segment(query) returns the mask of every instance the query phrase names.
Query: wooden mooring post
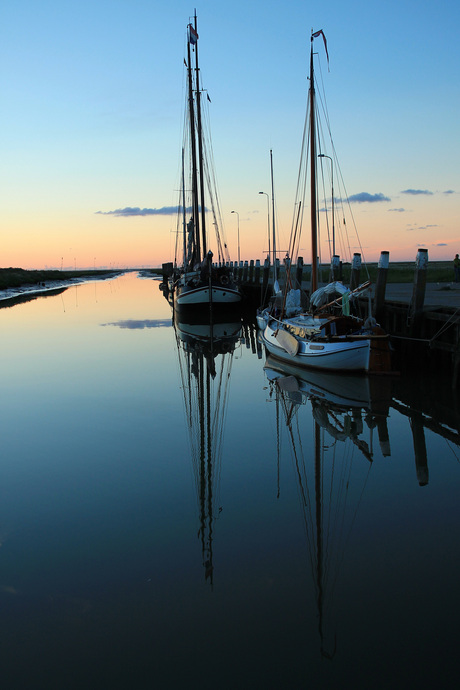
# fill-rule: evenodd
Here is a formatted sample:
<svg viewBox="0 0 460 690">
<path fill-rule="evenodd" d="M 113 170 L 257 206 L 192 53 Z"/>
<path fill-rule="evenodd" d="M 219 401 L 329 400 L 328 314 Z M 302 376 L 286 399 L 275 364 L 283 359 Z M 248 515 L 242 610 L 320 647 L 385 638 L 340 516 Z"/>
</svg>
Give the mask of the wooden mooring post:
<svg viewBox="0 0 460 690">
<path fill-rule="evenodd" d="M 410 305 L 410 331 L 411 337 L 421 337 L 422 316 L 426 289 L 426 280 L 428 261 L 428 249 L 419 249 L 417 255 L 411 304 Z"/>
<path fill-rule="evenodd" d="M 351 272 L 350 285 L 350 290 L 354 290 L 356 288 L 360 285 L 360 272 L 362 263 L 361 258 L 361 254 L 356 252 L 353 256 Z"/>
<path fill-rule="evenodd" d="M 385 295 L 389 262 L 389 251 L 382 251 L 379 259 L 373 307 L 373 314 L 378 322 L 382 321 L 385 299 Z"/>
<path fill-rule="evenodd" d="M 302 289 L 303 269 L 304 268 L 303 261 L 303 257 L 298 257 L 297 263 L 296 274 L 295 287 L 298 288 Z"/>
</svg>

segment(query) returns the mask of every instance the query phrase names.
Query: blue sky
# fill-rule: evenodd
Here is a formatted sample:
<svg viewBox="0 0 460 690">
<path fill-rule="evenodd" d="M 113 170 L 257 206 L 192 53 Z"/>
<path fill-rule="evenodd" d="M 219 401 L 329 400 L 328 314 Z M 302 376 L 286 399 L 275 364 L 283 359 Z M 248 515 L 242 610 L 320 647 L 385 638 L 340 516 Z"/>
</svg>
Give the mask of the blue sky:
<svg viewBox="0 0 460 690">
<path fill-rule="evenodd" d="M 223 2 L 205 0 L 197 4 L 202 81 L 211 98 L 210 113 L 216 167 L 229 246 L 235 245 L 236 221 L 230 210 L 239 210 L 242 258 L 263 258 L 266 247 L 266 199 L 257 193 L 269 190 L 269 149 L 273 149 L 278 219 L 282 243 L 286 241 L 291 219 L 306 98 L 310 30 L 324 29 L 328 41 L 330 72 L 323 73 L 335 143 L 348 193 L 357 198 L 353 208 L 366 258 L 374 261 L 385 248 L 394 259 L 414 259 L 418 246 L 428 247 L 430 258 L 451 258 L 460 248 L 459 217 L 459 90 L 458 3 L 444 1 L 332 2 Z M 196 6 L 177 0 L 169 4 L 155 0 L 100 0 L 69 2 L 17 0 L 3 6 L 0 30 L 1 144 L 0 266 L 119 265 L 158 265 L 172 257 L 175 218 L 167 212 L 123 217 L 108 212 L 123 208 L 166 209 L 177 204 L 183 106 L 186 26 Z"/>
</svg>

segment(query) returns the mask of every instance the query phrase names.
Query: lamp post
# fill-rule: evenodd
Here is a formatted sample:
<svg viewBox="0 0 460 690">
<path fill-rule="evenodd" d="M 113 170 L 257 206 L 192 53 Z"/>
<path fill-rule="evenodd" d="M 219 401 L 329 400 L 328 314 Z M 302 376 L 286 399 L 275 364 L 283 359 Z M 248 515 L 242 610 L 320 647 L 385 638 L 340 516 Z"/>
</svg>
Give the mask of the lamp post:
<svg viewBox="0 0 460 690">
<path fill-rule="evenodd" d="M 237 225 L 238 231 L 238 265 L 240 265 L 240 237 L 239 218 L 239 213 L 236 211 L 232 210 L 231 213 L 235 213 L 237 215 L 238 221 L 238 227 Z"/>
<path fill-rule="evenodd" d="M 267 218 L 268 238 L 268 246 L 269 260 L 270 258 L 271 247 L 270 238 L 270 226 L 269 205 L 269 197 L 268 193 L 263 192 L 259 192 L 260 195 L 264 194 L 267 198 Z"/>
<path fill-rule="evenodd" d="M 318 157 L 324 158 L 328 158 L 331 162 L 331 174 L 332 196 L 332 255 L 335 256 L 335 237 L 334 214 L 334 194 L 333 171 L 333 160 L 331 157 L 324 154 L 318 154 Z"/>
</svg>

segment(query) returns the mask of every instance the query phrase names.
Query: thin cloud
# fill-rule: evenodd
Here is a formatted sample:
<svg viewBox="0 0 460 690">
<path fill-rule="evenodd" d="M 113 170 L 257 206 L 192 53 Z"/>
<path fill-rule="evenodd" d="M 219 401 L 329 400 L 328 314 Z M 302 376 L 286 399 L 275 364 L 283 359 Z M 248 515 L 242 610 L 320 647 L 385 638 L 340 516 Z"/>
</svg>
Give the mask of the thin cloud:
<svg viewBox="0 0 460 690">
<path fill-rule="evenodd" d="M 433 192 L 429 191 L 430 190 L 411 189 L 407 189 L 401 191 L 402 194 L 415 195 L 413 196 L 422 195 L 433 195 Z"/>
<path fill-rule="evenodd" d="M 435 246 L 440 247 L 447 246 L 449 245 L 447 243 L 439 243 L 432 245 Z"/>
<path fill-rule="evenodd" d="M 416 225 L 408 225 L 407 228 L 408 231 L 421 230 L 425 230 L 439 227 L 438 225 L 434 224 L 428 224 L 424 226 Z"/>
<path fill-rule="evenodd" d="M 112 215 L 118 217 L 147 216 L 157 215 L 164 216 L 168 216 L 177 214 L 179 210 L 177 206 L 170 206 L 172 207 L 151 208 L 127 207 L 110 211 L 97 211 L 96 214 L 107 215 Z M 192 208 L 186 209 L 187 213 L 192 213 Z"/>
<path fill-rule="evenodd" d="M 381 193 L 372 194 L 365 192 L 360 193 L 356 194 L 349 197 L 349 203 L 365 203 L 388 202 L 392 200 Z"/>
<path fill-rule="evenodd" d="M 151 208 L 127 207 L 110 211 L 98 211 L 94 214 L 107 215 L 111 215 L 117 217 L 141 217 L 158 215 L 159 216 L 166 216 L 175 215 L 182 211 L 182 207 L 176 206 L 169 206 L 171 207 Z M 189 206 L 186 210 L 186 214 L 193 214 L 193 208 Z M 199 206 L 198 210 L 201 214 L 201 206 Z M 208 208 L 205 208 L 206 212 L 208 212 Z"/>
</svg>

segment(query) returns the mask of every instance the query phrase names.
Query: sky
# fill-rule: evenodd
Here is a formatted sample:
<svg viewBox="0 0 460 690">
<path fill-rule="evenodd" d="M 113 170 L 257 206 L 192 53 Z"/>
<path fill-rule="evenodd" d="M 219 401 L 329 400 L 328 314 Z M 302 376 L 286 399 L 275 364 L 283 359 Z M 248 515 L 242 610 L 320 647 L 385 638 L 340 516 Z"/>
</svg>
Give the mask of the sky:
<svg viewBox="0 0 460 690">
<path fill-rule="evenodd" d="M 419 247 L 427 248 L 430 260 L 450 260 L 460 249 L 459 200 L 460 45 L 458 39 L 460 4 L 455 0 L 331 1 L 317 4 L 308 0 L 233 0 L 195 0 L 196 5 L 180 0 L 82 0 L 78 3 L 52 0 L 8 0 L 2 5 L 0 28 L 0 267 L 45 268 L 129 267 L 158 266 L 173 259 L 175 239 L 185 94 L 184 67 L 187 24 L 197 7 L 201 84 L 212 99 L 209 108 L 215 165 L 228 246 L 235 261 L 239 221 L 241 260 L 264 259 L 267 251 L 267 198 L 258 191 L 270 192 L 270 153 L 272 149 L 279 247 L 287 246 L 291 225 L 308 86 L 307 78 L 311 31 L 325 31 L 330 61 L 323 74 L 334 141 L 366 261 L 377 261 L 382 250 L 390 251 L 390 261 L 414 260 Z M 301 247 L 305 262 L 310 260 L 307 241 Z"/>
</svg>

